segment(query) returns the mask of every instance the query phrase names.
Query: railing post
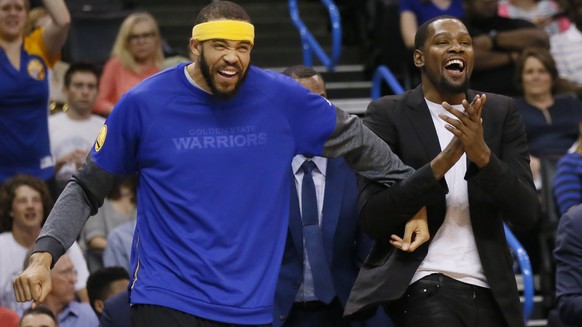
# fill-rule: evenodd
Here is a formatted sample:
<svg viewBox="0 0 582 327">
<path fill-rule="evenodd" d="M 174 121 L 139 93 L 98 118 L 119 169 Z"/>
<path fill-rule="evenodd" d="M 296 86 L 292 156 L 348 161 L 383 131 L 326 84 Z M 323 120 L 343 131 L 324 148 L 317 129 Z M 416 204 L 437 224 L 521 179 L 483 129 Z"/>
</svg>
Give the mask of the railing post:
<svg viewBox="0 0 582 327">
<path fill-rule="evenodd" d="M 391 72 L 388 67 L 382 65 L 377 67 L 373 76 L 371 95 L 372 100 L 378 99 L 381 95 L 381 83 L 383 80 L 387 82 L 394 94 L 400 94 L 404 93 L 404 90 L 398 81 Z"/>
<path fill-rule="evenodd" d="M 307 27 L 300 18 L 297 0 L 289 0 L 289 10 L 291 19 L 298 30 L 300 34 L 302 44 L 303 64 L 312 68 L 313 64 L 312 57 L 314 53 L 322 63 L 330 71 L 334 71 L 340 57 L 341 51 L 341 19 L 336 4 L 331 0 L 321 0 L 326 7 L 329 13 L 332 26 L 332 52 L 331 57 L 327 55 L 321 46 L 311 33 Z"/>
<path fill-rule="evenodd" d="M 529 320 L 533 311 L 534 284 L 531 265 L 528 254 L 508 227 L 504 223 L 504 228 L 507 241 L 510 247 L 514 252 L 519 262 L 519 263 L 524 285 L 524 292 L 523 318 L 526 324 Z"/>
</svg>

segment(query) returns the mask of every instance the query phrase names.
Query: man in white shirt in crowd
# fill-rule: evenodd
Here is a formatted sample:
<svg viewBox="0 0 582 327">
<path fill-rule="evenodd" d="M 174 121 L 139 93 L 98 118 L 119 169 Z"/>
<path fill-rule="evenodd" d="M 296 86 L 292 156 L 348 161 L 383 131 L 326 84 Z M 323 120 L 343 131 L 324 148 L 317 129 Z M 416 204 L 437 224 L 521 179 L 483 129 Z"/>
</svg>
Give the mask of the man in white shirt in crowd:
<svg viewBox="0 0 582 327">
<path fill-rule="evenodd" d="M 54 114 L 49 117 L 49 130 L 51 145 L 51 151 L 55 159 L 55 173 L 58 191 L 60 193 L 72 175 L 84 161 L 105 119 L 91 112 L 98 93 L 98 74 L 96 69 L 93 65 L 82 63 L 76 63 L 71 65 L 65 74 L 63 91 L 67 102 L 65 107 L 65 111 Z"/>
</svg>

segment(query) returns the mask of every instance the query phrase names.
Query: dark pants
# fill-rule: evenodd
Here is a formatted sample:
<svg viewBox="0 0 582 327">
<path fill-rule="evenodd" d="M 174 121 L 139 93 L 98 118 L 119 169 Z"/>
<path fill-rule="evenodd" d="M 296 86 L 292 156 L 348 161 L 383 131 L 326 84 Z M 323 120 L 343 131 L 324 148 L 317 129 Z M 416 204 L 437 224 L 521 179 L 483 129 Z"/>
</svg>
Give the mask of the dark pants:
<svg viewBox="0 0 582 327">
<path fill-rule="evenodd" d="M 350 325 L 348 321 L 343 318 L 343 309 L 337 297 L 329 304 L 325 304 L 321 302 L 309 302 L 305 305 L 298 303 L 294 304 L 283 326 L 286 327 L 349 327 Z"/>
<path fill-rule="evenodd" d="M 271 326 L 270 324 L 262 325 L 240 325 L 213 321 L 205 319 L 176 310 L 167 307 L 151 305 L 133 305 L 131 308 L 131 326 L 134 327 L 190 327 L 228 327 L 249 326 L 266 327 Z"/>
<path fill-rule="evenodd" d="M 404 296 L 400 299 L 390 303 L 387 307 L 394 324 L 399 327 L 496 327 L 508 327 L 490 289 L 464 283 L 440 274 L 433 274 L 423 278 L 409 286 Z"/>
</svg>

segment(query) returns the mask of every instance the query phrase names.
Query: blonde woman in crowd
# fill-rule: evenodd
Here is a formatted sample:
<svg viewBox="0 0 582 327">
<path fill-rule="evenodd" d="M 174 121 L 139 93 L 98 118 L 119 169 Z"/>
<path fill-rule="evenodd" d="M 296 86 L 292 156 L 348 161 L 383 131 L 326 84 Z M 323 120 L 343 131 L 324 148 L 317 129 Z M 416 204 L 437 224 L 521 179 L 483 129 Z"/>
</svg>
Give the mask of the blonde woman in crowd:
<svg viewBox="0 0 582 327">
<path fill-rule="evenodd" d="M 93 112 L 107 117 L 116 103 L 124 93 L 144 79 L 160 71 L 164 58 L 161 39 L 158 25 L 155 19 L 151 14 L 144 12 L 138 12 L 128 16 L 121 25 L 113 47 L 111 58 L 105 65 L 100 81 L 100 88 L 98 97 Z"/>
</svg>

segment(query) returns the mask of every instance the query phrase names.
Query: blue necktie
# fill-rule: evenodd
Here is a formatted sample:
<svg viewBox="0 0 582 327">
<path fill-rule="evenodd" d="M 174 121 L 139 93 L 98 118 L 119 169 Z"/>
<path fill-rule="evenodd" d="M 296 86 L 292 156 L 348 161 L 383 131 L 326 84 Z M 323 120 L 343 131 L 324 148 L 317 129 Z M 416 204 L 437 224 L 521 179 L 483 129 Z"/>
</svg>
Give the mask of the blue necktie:
<svg viewBox="0 0 582 327">
<path fill-rule="evenodd" d="M 312 161 L 306 160 L 301 166 L 304 172 L 302 183 L 302 210 L 303 232 L 305 243 L 305 247 L 312 273 L 313 279 L 315 296 L 321 301 L 325 303 L 330 303 L 335 295 L 331 274 L 326 260 L 323 246 L 322 235 L 319 223 L 316 192 L 311 172 L 316 166 Z"/>
</svg>

